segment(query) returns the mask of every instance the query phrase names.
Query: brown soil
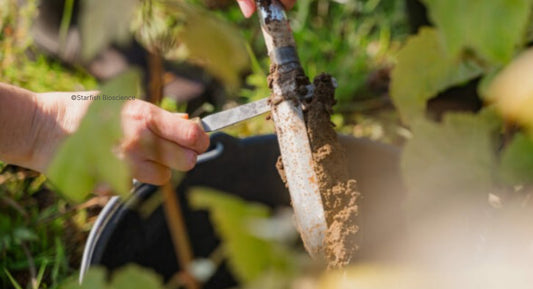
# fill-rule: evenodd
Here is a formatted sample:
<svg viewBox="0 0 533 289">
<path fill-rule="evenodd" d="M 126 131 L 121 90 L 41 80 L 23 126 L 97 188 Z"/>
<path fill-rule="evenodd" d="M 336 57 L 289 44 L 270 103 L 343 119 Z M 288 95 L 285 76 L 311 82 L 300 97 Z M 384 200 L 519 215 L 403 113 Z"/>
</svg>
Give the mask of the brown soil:
<svg viewBox="0 0 533 289">
<path fill-rule="evenodd" d="M 359 194 L 356 189 L 356 181 L 349 177 L 344 149 L 338 142 L 334 126 L 330 119 L 332 111 L 332 107 L 335 103 L 334 95 L 335 89 L 331 76 L 326 74 L 321 74 L 314 79 L 315 93 L 312 101 L 305 115 L 309 138 L 313 155 L 315 171 L 319 180 L 319 185 L 322 196 L 328 227 L 325 238 L 325 254 L 330 268 L 336 268 L 344 266 L 350 263 L 358 248 L 355 238 L 358 228 L 356 221 L 358 210 L 357 201 Z"/>
<path fill-rule="evenodd" d="M 331 76 L 322 73 L 314 79 L 315 91 L 312 101 L 305 104 L 305 118 L 314 162 L 313 166 L 319 180 L 319 187 L 321 194 L 328 228 L 325 237 L 324 251 L 329 268 L 340 268 L 351 262 L 358 248 L 355 238 L 358 228 L 355 220 L 358 213 L 357 201 L 359 194 L 356 189 L 356 181 L 349 177 L 344 149 L 339 144 L 333 124 L 330 120 L 332 112 L 332 107 L 335 103 L 334 95 L 335 89 Z M 282 88 L 286 82 L 295 81 L 298 86 L 297 90 L 305 88 L 309 81 L 301 69 L 296 69 L 288 73 L 279 72 L 279 67 L 272 66 L 269 77 L 269 87 L 275 84 Z M 273 95 L 270 100 L 275 104 L 283 100 L 294 100 L 297 95 L 294 91 L 284 93 L 284 99 L 276 99 Z M 283 181 L 286 182 L 285 174 L 282 163 L 279 159 L 276 166 Z"/>
</svg>

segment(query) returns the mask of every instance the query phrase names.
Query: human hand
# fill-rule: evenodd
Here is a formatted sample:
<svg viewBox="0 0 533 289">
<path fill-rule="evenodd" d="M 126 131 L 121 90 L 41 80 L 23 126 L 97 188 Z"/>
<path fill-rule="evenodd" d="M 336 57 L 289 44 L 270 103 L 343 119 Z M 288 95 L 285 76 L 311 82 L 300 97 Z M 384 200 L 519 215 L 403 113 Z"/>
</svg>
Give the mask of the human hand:
<svg viewBox="0 0 533 289">
<path fill-rule="evenodd" d="M 242 12 L 246 18 L 249 18 L 254 13 L 256 9 L 255 0 L 237 0 L 239 6 Z M 296 0 L 279 0 L 281 3 L 287 10 L 292 8 L 296 2 Z"/>
<path fill-rule="evenodd" d="M 120 156 L 127 161 L 131 169 L 133 177 L 142 182 L 158 185 L 166 183 L 171 178 L 171 169 L 182 171 L 188 171 L 196 165 L 197 155 L 206 151 L 209 145 L 209 137 L 197 123 L 186 119 L 184 114 L 168 112 L 152 104 L 139 100 L 135 100 L 126 103 L 122 111 L 122 124 L 124 136 L 120 148 Z"/>
<path fill-rule="evenodd" d="M 127 101 L 121 110 L 121 118 L 123 137 L 117 151 L 118 156 L 128 163 L 132 177 L 142 182 L 158 185 L 166 183 L 171 178 L 171 169 L 182 171 L 188 171 L 194 167 L 197 155 L 205 151 L 209 145 L 209 137 L 198 124 L 184 118 L 184 114 L 170 113 L 150 103 L 140 100 Z M 38 108 L 35 117 L 38 128 L 30 129 L 28 135 L 35 134 L 28 143 L 33 144 L 20 155 L 30 155 L 23 160 L 12 162 L 44 173 L 64 139 L 76 131 L 92 101 L 70 101 L 70 93 L 56 92 L 42 94 L 34 99 L 38 101 Z M 95 95 L 99 92 L 75 92 L 79 94 Z"/>
</svg>

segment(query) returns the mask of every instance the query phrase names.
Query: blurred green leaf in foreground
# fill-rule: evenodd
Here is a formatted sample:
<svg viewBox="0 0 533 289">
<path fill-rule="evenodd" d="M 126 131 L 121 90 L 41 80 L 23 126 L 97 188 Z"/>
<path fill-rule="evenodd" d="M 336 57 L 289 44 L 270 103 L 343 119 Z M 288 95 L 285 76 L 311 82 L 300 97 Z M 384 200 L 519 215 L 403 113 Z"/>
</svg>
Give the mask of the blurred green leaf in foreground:
<svg viewBox="0 0 533 289">
<path fill-rule="evenodd" d="M 109 282 L 104 269 L 96 267 L 90 269 L 84 277 L 83 283 L 81 285 L 78 283 L 78 279 L 73 277 L 60 286 L 60 289 L 164 289 L 162 278 L 150 270 L 140 267 L 137 265 L 127 265 L 113 273 Z"/>
<path fill-rule="evenodd" d="M 97 184 L 106 183 L 117 193 L 123 196 L 128 194 L 131 181 L 127 166 L 113 152 L 122 135 L 120 116 L 124 101 L 106 101 L 101 99 L 93 101 L 81 123 L 79 129 L 71 136 L 65 142 L 60 148 L 48 170 L 47 175 L 60 192 L 73 201 L 80 202 L 86 199 Z M 112 80 L 104 85 L 101 91 L 101 95 L 122 95 L 140 97 L 138 86 L 140 82 L 140 73 L 135 70 L 130 70 Z"/>
<path fill-rule="evenodd" d="M 215 191 L 205 188 L 199 188 L 191 192 L 191 203 L 194 208 L 208 210 L 212 221 L 223 242 L 224 251 L 229 260 L 231 269 L 241 283 L 245 285 L 258 280 L 263 275 L 277 272 L 279 276 L 290 274 L 295 269 L 292 268 L 293 256 L 288 250 L 278 244 L 259 238 L 251 233 L 250 227 L 254 219 L 265 218 L 269 215 L 269 209 L 263 205 L 245 202 L 234 196 Z"/>
</svg>

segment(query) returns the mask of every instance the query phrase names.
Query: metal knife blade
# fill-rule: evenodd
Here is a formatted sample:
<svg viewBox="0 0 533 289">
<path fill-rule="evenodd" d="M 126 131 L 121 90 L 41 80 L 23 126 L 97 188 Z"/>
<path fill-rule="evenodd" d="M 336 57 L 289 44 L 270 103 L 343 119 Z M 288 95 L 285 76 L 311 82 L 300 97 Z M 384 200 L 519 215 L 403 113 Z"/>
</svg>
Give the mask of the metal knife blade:
<svg viewBox="0 0 533 289">
<path fill-rule="evenodd" d="M 263 98 L 263 99 L 242 105 L 209 115 L 201 119 L 200 122 L 205 132 L 212 132 L 227 127 L 270 111 L 270 106 L 268 102 L 268 98 Z M 307 93 L 300 98 L 302 99 L 308 99 L 313 96 L 315 87 L 311 84 L 307 86 Z"/>
<path fill-rule="evenodd" d="M 224 128 L 267 112 L 270 111 L 270 106 L 268 103 L 268 98 L 263 98 L 263 99 L 242 105 L 209 115 L 201 119 L 201 124 L 205 132 L 210 132 L 218 130 Z"/>
</svg>

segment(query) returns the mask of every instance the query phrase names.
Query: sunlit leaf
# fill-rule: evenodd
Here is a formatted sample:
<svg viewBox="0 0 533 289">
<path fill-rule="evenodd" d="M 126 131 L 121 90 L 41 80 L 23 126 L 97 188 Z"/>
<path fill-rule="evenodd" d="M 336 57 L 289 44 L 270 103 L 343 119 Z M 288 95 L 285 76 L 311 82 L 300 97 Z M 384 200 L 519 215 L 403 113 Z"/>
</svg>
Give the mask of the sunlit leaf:
<svg viewBox="0 0 533 289">
<path fill-rule="evenodd" d="M 409 122 L 424 115 L 426 105 L 426 101 L 435 96 L 439 92 L 453 85 L 460 84 L 477 76 L 482 72 L 478 66 L 470 62 L 449 55 L 442 44 L 437 30 L 429 28 L 422 28 L 418 35 L 410 38 L 398 54 L 397 63 L 392 73 L 391 95 L 396 106 L 400 112 L 404 121 Z"/>
<path fill-rule="evenodd" d="M 516 49 L 524 39 L 533 1 L 529 0 L 473 0 L 469 1 L 459 0 L 423 0 L 427 5 L 432 20 L 443 34 L 448 51 L 455 56 L 462 48 L 472 48 L 487 60 L 497 63 L 504 63 L 511 59 Z"/>
<path fill-rule="evenodd" d="M 493 173 L 496 167 L 495 150 L 495 136 L 500 127 L 500 122 L 496 114 L 490 110 L 479 114 L 453 113 L 446 114 L 441 124 L 423 120 L 416 121 L 412 127 L 414 137 L 409 141 L 405 147 L 402 160 L 402 168 L 408 190 L 413 203 L 417 205 L 421 205 L 431 202 L 438 205 L 440 200 L 459 197 L 460 200 L 473 199 L 483 203 L 493 187 Z"/>
<path fill-rule="evenodd" d="M 84 200 L 98 184 L 103 183 L 109 184 L 115 192 L 126 196 L 131 182 L 126 164 L 117 158 L 113 152 L 122 135 L 120 119 L 120 112 L 124 102 L 118 101 L 95 100 L 90 106 L 77 131 L 65 141 L 57 153 L 46 174 L 59 191 L 71 200 L 79 202 Z M 102 88 L 102 95 L 125 95 L 138 96 L 138 86 L 140 82 L 139 71 L 131 70 L 106 83 Z"/>
<path fill-rule="evenodd" d="M 249 230 L 250 221 L 254 219 L 267 217 L 269 213 L 268 208 L 262 205 L 251 203 L 247 203 L 234 196 L 203 188 L 194 190 L 191 194 L 191 203 L 194 208 L 199 209 L 206 209 L 210 212 L 210 217 L 223 241 L 232 271 L 234 272 L 238 280 L 246 284 L 253 281 L 263 274 L 271 270 L 279 270 L 287 272 L 289 268 L 288 261 L 291 257 L 290 253 L 275 245 L 257 237 L 251 234 Z"/>
<path fill-rule="evenodd" d="M 248 55 L 243 41 L 238 30 L 234 27 L 211 14 L 196 7 L 189 5 L 183 2 L 175 1 L 171 7 L 178 13 L 182 13 L 184 18 L 184 28 L 180 33 L 180 38 L 187 51 L 187 58 L 200 64 L 216 77 L 222 80 L 232 89 L 236 89 L 240 83 L 240 74 L 248 65 Z"/>
<path fill-rule="evenodd" d="M 501 157 L 501 166 L 500 168 L 503 180 L 511 185 L 521 185 L 531 183 L 533 180 L 533 140 L 529 137 L 519 132 L 513 139 L 506 149 L 504 151 Z"/>
<path fill-rule="evenodd" d="M 486 99 L 494 104 L 497 108 L 503 114 L 505 118 L 518 122 L 523 125 L 533 129 L 533 114 L 532 110 L 533 106 L 533 49 L 528 49 L 521 54 L 492 79 L 492 81 L 484 91 Z"/>
<path fill-rule="evenodd" d="M 83 59 L 92 59 L 97 53 L 108 45 L 113 42 L 123 42 L 129 39 L 130 35 L 130 21 L 137 6 L 140 2 L 136 0 L 115 0 L 111 1 L 101 0 L 84 0 L 82 14 L 80 15 L 82 44 L 82 53 Z"/>
</svg>

